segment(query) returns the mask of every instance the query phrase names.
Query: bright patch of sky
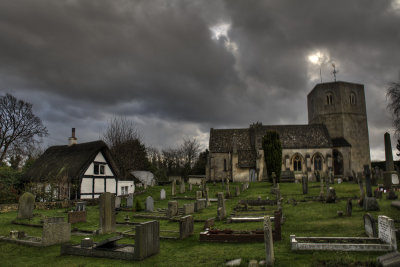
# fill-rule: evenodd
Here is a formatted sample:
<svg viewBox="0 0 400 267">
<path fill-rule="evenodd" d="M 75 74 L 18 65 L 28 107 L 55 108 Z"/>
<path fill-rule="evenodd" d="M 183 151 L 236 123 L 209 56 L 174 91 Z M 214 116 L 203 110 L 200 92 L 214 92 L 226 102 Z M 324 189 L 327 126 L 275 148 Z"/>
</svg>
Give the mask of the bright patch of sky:
<svg viewBox="0 0 400 267">
<path fill-rule="evenodd" d="M 212 34 L 211 38 L 214 40 L 218 41 L 219 39 L 223 38 L 225 47 L 233 54 L 236 54 L 238 50 L 238 47 L 236 43 L 230 40 L 229 35 L 228 37 L 228 32 L 231 26 L 231 24 L 227 23 L 221 23 L 210 27 L 210 30 Z"/>
</svg>

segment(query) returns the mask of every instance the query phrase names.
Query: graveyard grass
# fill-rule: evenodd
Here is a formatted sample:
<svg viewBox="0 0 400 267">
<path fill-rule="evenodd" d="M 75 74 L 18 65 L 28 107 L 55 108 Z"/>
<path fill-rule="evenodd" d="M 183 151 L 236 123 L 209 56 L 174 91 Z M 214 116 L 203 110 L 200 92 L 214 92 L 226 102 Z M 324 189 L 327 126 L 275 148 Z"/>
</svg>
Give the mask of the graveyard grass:
<svg viewBox="0 0 400 267">
<path fill-rule="evenodd" d="M 334 264 L 356 264 L 350 266 L 357 266 L 361 263 L 368 264 L 376 261 L 376 257 L 385 253 L 337 252 L 317 252 L 309 251 L 291 252 L 289 237 L 291 233 L 297 236 L 330 236 L 365 237 L 363 222 L 364 211 L 358 206 L 359 186 L 353 183 L 334 184 L 339 202 L 332 204 L 327 204 L 310 200 L 310 196 L 318 197 L 320 189 L 319 183 L 309 183 L 309 191 L 308 195 L 302 195 L 302 183 L 280 183 L 281 193 L 284 199 L 283 212 L 286 220 L 282 227 L 282 240 L 274 243 L 275 266 L 337 266 Z M 141 261 L 132 262 L 121 260 L 116 260 L 75 256 L 60 256 L 60 244 L 44 248 L 37 248 L 3 242 L 0 241 L 0 266 L 129 266 L 133 265 L 138 266 L 222 266 L 226 261 L 242 258 L 242 266 L 247 266 L 251 259 L 261 260 L 265 259 L 265 252 L 264 243 L 213 243 L 199 242 L 199 234 L 202 230 L 204 223 L 195 222 L 194 235 L 184 240 L 160 240 L 160 253 Z M 270 194 L 271 182 L 250 183 L 250 188 L 238 196 L 226 200 L 226 208 L 228 216 L 239 199 L 253 199 L 257 197 L 275 199 L 275 195 Z M 24 231 L 31 236 L 41 236 L 41 228 L 10 224 L 17 217 L 17 212 L 0 213 L 0 235 L 8 236 L 10 230 Z M 170 185 L 149 188 L 146 192 L 135 197 L 144 203 L 146 197 L 150 195 L 154 197 L 154 208 L 166 208 L 168 200 L 172 199 Z M 99 215 L 98 206 L 88 206 L 87 223 L 75 223 L 71 227 L 86 230 L 96 230 L 99 226 Z M 216 221 L 214 228 L 220 229 L 247 230 L 263 229 L 263 222 L 242 223 L 230 224 Z M 390 201 L 384 197 L 379 201 L 380 211 L 370 212 L 376 219 L 378 215 L 386 215 L 394 219 L 400 219 L 400 211 L 390 206 Z M 67 219 L 66 209 L 55 210 L 34 210 L 35 217 L 31 220 L 19 220 L 28 223 L 40 223 L 40 219 L 44 216 L 63 216 Z M 179 233 L 162 231 L 167 230 L 179 231 L 178 223 L 160 220 L 161 235 L 178 237 Z M 193 215 L 195 219 L 206 219 L 217 215 L 217 205 L 214 201 L 211 206 Z M 346 213 L 346 203 L 348 198 L 353 198 L 353 213 L 351 217 L 337 217 L 337 211 L 341 210 Z M 216 198 L 216 193 L 221 191 L 221 184 L 214 185 L 207 184 L 210 190 L 210 198 Z M 126 215 L 133 216 L 132 212 L 121 212 L 117 214 L 116 222 L 123 222 Z M 96 243 L 115 234 L 92 236 Z M 193 191 L 176 195 L 195 197 L 197 186 L 193 186 Z M 71 240 L 73 244 L 78 244 L 84 236 L 78 236 L 72 235 Z M 160 188 L 166 188 L 166 200 L 160 200 Z M 186 203 L 190 203 L 194 200 L 177 200 L 180 208 Z M 117 231 L 124 231 L 133 227 L 117 225 Z M 125 238 L 119 243 L 134 243 L 134 239 Z M 230 183 L 230 190 L 232 194 L 237 183 Z M 152 219 L 135 219 L 135 222 L 148 221 Z M 270 207 L 272 213 L 276 207 Z M 143 211 L 138 214 L 148 214 Z"/>
</svg>

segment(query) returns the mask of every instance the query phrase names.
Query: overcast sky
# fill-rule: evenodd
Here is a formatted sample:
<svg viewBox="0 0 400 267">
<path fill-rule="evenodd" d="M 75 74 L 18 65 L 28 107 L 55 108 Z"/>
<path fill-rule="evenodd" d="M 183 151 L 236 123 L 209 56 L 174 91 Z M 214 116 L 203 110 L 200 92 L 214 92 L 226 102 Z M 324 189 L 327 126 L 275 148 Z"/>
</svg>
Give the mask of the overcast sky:
<svg viewBox="0 0 400 267">
<path fill-rule="evenodd" d="M 389 83 L 400 79 L 400 0 L 281 1 L 195 1 L 109 0 L 105 1 L 67 0 L 22 0 L 14 1 L 0 0 L 0 96 L 9 93 L 33 104 L 35 114 L 41 117 L 50 134 L 44 141 L 46 145 L 65 145 L 73 127 L 77 129 L 78 142 L 97 140 L 112 117 L 121 115 L 134 120 L 146 144 L 158 148 L 175 147 L 184 138 L 195 137 L 207 148 L 210 128 L 247 127 L 258 120 L 264 124 L 307 124 L 307 94 L 320 80 L 320 67 L 323 82 L 333 82 L 332 63 L 336 64 L 338 80 L 365 84 L 365 88 L 372 160 L 384 159 L 383 134 L 387 131 L 393 133 L 391 113 L 386 109 L 387 103 L 385 93 Z M 396 141 L 393 137 L 391 146 L 395 147 Z"/>
</svg>

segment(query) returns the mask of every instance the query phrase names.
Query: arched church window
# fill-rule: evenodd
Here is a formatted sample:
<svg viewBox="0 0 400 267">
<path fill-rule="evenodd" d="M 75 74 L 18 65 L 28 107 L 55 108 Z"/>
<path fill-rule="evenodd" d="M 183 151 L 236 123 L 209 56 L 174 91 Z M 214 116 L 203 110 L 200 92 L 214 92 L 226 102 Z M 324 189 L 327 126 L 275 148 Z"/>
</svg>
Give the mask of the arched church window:
<svg viewBox="0 0 400 267">
<path fill-rule="evenodd" d="M 327 93 L 326 97 L 326 101 L 327 105 L 332 105 L 333 103 L 333 94 L 329 92 L 330 93 Z"/>
<path fill-rule="evenodd" d="M 356 103 L 356 95 L 352 92 L 350 95 L 350 103 L 353 105 L 357 104 Z"/>
<path fill-rule="evenodd" d="M 302 164 L 301 159 L 299 155 L 296 155 L 293 160 L 293 170 L 296 171 L 301 171 L 302 169 Z"/>
<path fill-rule="evenodd" d="M 314 170 L 316 170 L 321 171 L 322 169 L 322 159 L 320 155 L 316 155 L 314 158 Z"/>
</svg>

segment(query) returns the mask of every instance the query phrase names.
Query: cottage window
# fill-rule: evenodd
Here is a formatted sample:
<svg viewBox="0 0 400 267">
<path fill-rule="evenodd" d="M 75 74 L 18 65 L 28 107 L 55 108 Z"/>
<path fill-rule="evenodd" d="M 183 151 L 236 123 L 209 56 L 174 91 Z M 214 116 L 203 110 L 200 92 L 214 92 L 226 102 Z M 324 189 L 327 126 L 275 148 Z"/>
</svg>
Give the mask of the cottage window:
<svg viewBox="0 0 400 267">
<path fill-rule="evenodd" d="M 316 170 L 321 171 L 322 169 L 322 159 L 320 155 L 316 155 L 314 158 L 314 170 Z"/>
<path fill-rule="evenodd" d="M 127 195 L 128 193 L 128 186 L 121 186 L 121 195 Z"/>
<path fill-rule="evenodd" d="M 104 175 L 105 173 L 105 165 L 103 164 L 98 163 L 94 163 L 94 168 L 93 173 L 96 175 Z"/>
<path fill-rule="evenodd" d="M 302 166 L 301 157 L 300 159 L 299 155 L 296 155 L 293 160 L 293 170 L 296 171 L 300 171 L 302 170 Z"/>
</svg>

